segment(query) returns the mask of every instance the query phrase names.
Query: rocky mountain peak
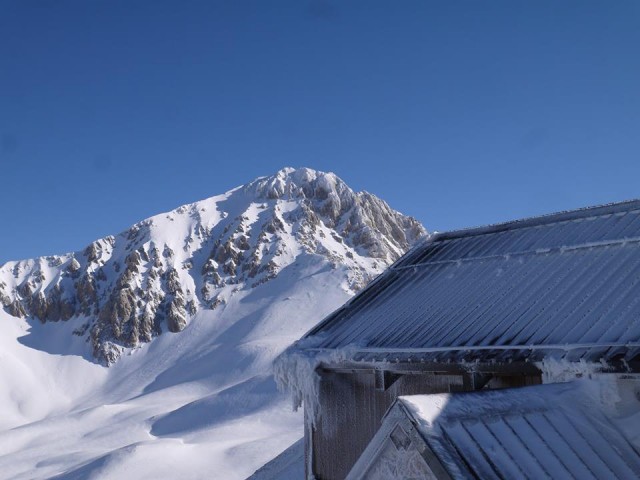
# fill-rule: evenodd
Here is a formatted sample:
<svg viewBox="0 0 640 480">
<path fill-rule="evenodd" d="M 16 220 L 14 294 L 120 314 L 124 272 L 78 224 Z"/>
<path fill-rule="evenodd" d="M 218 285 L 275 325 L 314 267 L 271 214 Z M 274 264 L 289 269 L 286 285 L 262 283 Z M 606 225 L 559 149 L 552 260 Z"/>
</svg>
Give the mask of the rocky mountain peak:
<svg viewBox="0 0 640 480">
<path fill-rule="evenodd" d="M 120 234 L 95 241 L 80 252 L 8 263 L 0 267 L 0 303 L 11 315 L 30 317 L 44 322 L 74 320 L 80 323 L 74 334 L 91 342 L 95 359 L 106 364 L 114 363 L 124 350 L 150 341 L 165 330 L 179 333 L 199 310 L 218 308 L 239 290 L 256 288 L 274 278 L 290 265 L 304 257 L 345 270 L 346 280 L 344 288 L 353 292 L 361 288 L 427 233 L 415 219 L 394 211 L 382 200 L 366 192 L 355 193 L 337 175 L 304 168 L 285 168 L 268 177 L 263 177 L 221 195 L 190 204 L 140 222 Z"/>
<path fill-rule="evenodd" d="M 273 176 L 258 178 L 244 187 L 246 191 L 254 193 L 257 198 L 271 199 L 292 198 L 301 198 L 325 200 L 330 196 L 339 196 L 350 189 L 344 182 L 333 173 L 320 172 L 307 168 L 301 168 L 297 169 L 286 167 L 277 172 Z"/>
</svg>

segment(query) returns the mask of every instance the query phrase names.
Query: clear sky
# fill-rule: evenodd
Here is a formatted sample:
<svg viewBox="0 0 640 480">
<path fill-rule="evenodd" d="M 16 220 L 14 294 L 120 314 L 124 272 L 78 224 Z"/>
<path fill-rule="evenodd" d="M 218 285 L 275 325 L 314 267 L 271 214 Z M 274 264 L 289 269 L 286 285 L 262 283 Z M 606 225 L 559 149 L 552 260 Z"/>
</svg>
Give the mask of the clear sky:
<svg viewBox="0 0 640 480">
<path fill-rule="evenodd" d="M 640 1 L 597 1 L 299 1 L 108 1 L 0 0 L 0 261 L 79 250 L 96 238 L 121 231 L 142 218 L 215 194 L 286 166 L 304 166 L 336 173 L 356 190 L 367 190 L 385 199 L 391 206 L 422 221 L 428 229 L 445 230 L 640 196 Z"/>
</svg>

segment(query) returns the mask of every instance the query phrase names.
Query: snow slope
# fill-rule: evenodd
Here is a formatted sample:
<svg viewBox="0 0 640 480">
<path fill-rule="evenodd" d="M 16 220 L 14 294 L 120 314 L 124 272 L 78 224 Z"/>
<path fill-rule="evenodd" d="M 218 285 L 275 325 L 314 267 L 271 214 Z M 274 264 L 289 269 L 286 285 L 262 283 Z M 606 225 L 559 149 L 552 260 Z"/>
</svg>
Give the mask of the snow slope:
<svg viewBox="0 0 640 480">
<path fill-rule="evenodd" d="M 4 310 L 0 315 L 0 478 L 32 479 L 199 478 L 243 479 L 299 440 L 302 433 L 302 413 L 292 413 L 289 397 L 277 392 L 271 373 L 272 359 L 392 261 L 425 232 L 416 222 L 393 211 L 372 195 L 354 193 L 336 176 L 306 169 L 286 169 L 231 191 L 142 222 L 123 234 L 95 242 L 83 252 L 6 264 L 0 267 Z M 284 462 L 282 469 L 295 472 L 295 465 Z M 88 284 L 93 284 L 94 294 L 87 295 Z"/>
</svg>

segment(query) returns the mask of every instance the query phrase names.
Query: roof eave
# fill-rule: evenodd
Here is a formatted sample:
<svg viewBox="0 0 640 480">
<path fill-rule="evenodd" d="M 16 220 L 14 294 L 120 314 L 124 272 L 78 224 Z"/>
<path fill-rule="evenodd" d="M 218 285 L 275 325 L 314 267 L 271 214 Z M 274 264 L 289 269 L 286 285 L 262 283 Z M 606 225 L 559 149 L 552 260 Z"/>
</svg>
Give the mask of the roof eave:
<svg viewBox="0 0 640 480">
<path fill-rule="evenodd" d="M 487 361 L 471 361 L 449 362 L 411 360 L 405 359 L 390 360 L 386 359 L 368 359 L 370 360 L 326 361 L 320 361 L 317 368 L 321 370 L 350 373 L 381 370 L 401 374 L 423 374 L 427 373 L 448 374 L 487 373 L 509 376 L 514 375 L 538 375 L 542 373 L 539 365 L 547 359 L 508 361 L 493 360 Z M 595 361 L 590 363 L 598 366 L 598 371 L 602 373 L 640 373 L 640 358 L 629 361 L 620 359 L 605 361 Z M 579 360 L 571 363 L 580 364 Z"/>
</svg>

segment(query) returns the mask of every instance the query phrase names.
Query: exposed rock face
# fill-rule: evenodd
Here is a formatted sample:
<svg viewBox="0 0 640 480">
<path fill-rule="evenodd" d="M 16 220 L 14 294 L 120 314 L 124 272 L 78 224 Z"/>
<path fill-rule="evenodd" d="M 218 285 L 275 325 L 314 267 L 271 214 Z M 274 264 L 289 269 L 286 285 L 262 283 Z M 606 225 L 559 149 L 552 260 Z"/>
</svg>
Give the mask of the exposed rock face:
<svg viewBox="0 0 640 480">
<path fill-rule="evenodd" d="M 9 263 L 0 267 L 0 305 L 12 315 L 36 318 L 43 322 L 62 321 L 78 317 L 87 321 L 73 333 L 91 340 L 96 359 L 108 365 L 116 361 L 124 350 L 150 341 L 165 330 L 179 333 L 200 309 L 213 309 L 223 304 L 237 290 L 255 287 L 270 280 L 302 256 L 311 256 L 334 266 L 346 265 L 349 273 L 346 289 L 357 291 L 427 233 L 416 220 L 394 211 L 382 200 L 366 192 L 355 193 L 335 175 L 304 169 L 282 169 L 273 176 L 258 179 L 225 194 L 182 207 L 140 222 L 121 234 L 95 241 L 81 252 Z"/>
</svg>

